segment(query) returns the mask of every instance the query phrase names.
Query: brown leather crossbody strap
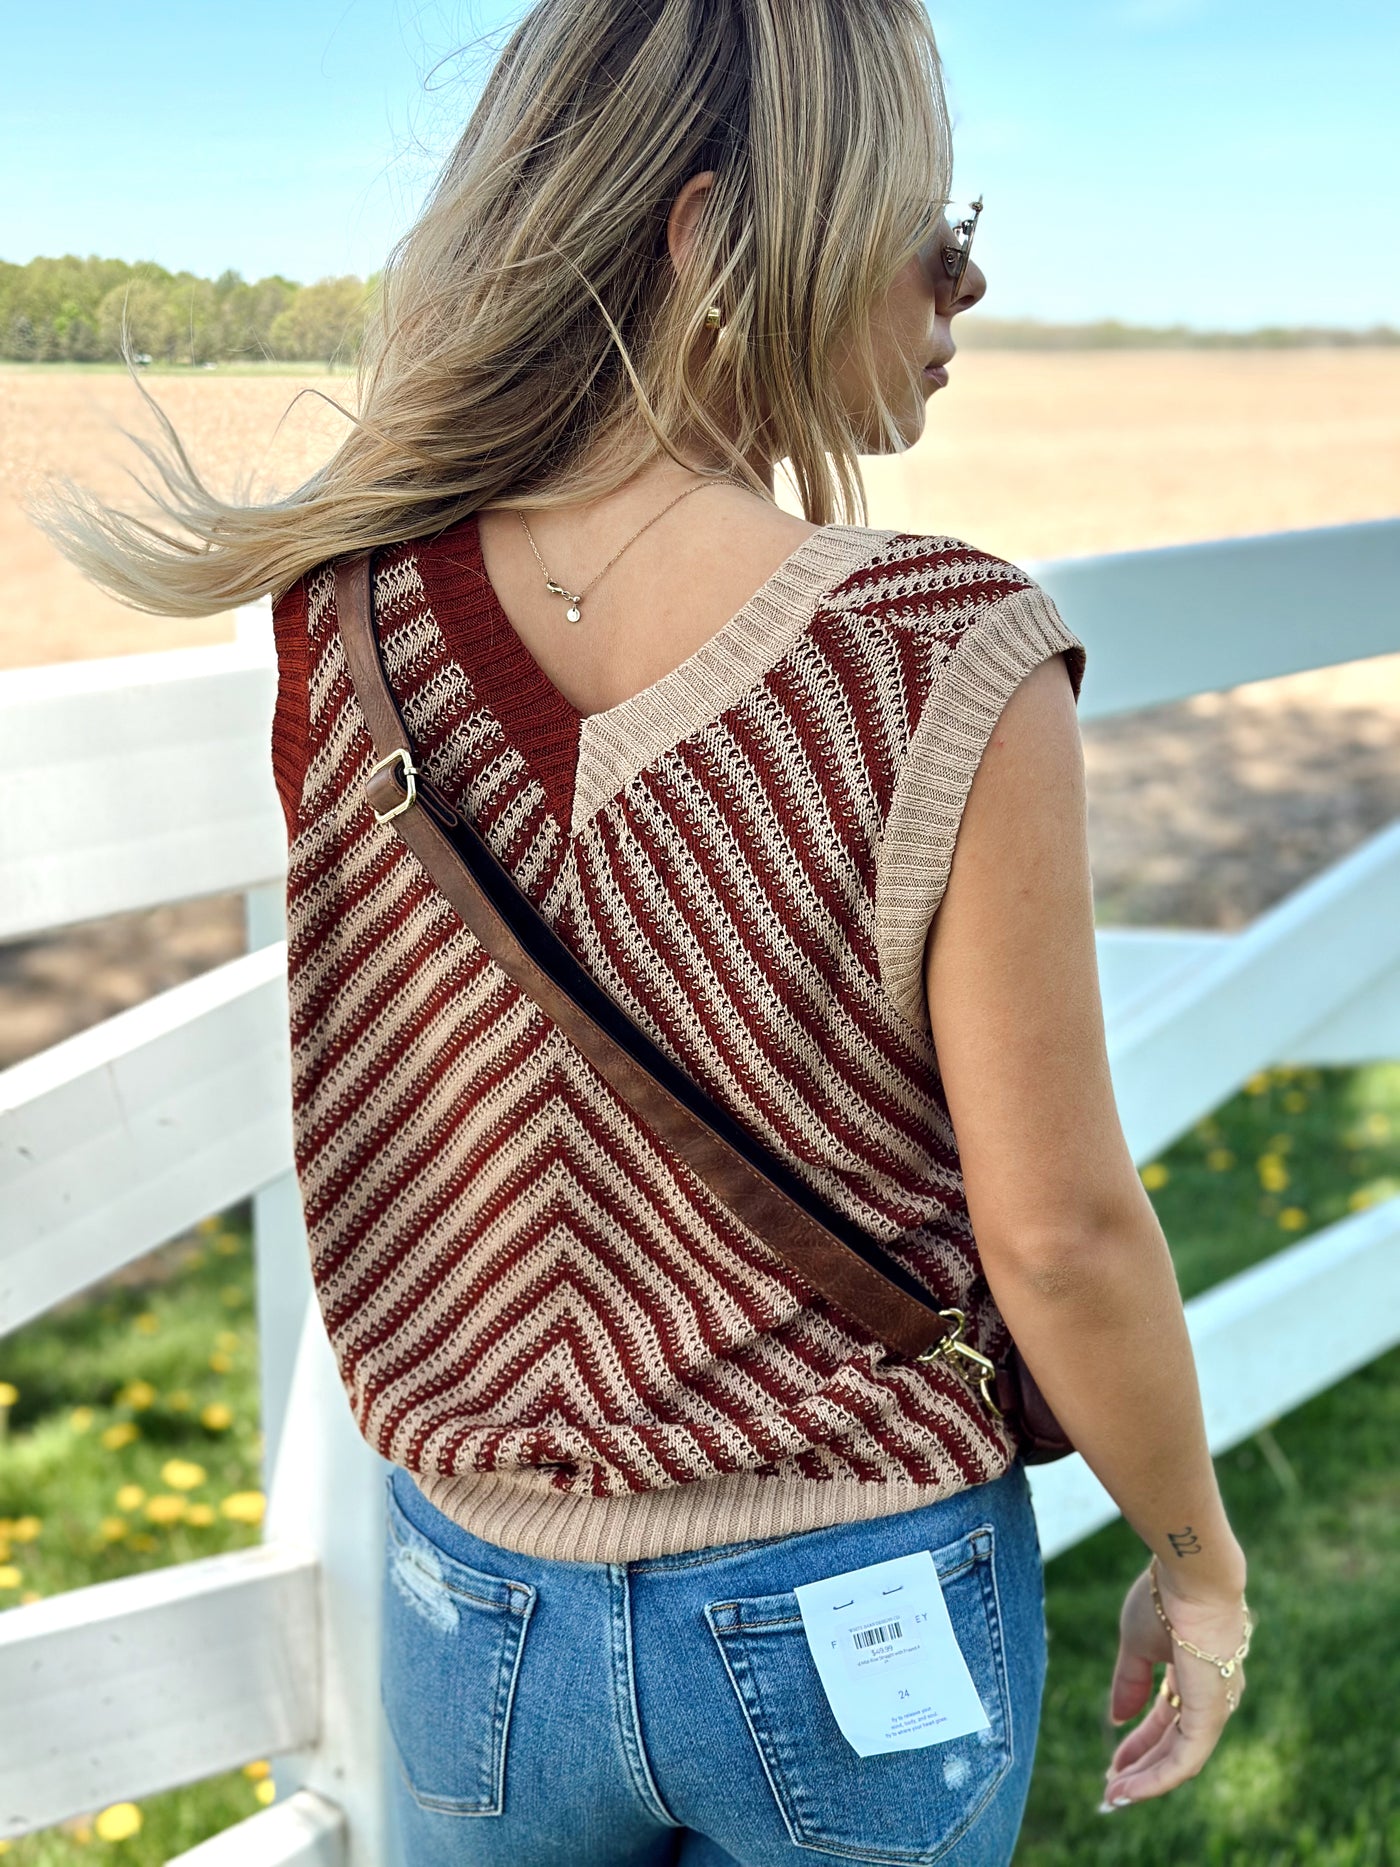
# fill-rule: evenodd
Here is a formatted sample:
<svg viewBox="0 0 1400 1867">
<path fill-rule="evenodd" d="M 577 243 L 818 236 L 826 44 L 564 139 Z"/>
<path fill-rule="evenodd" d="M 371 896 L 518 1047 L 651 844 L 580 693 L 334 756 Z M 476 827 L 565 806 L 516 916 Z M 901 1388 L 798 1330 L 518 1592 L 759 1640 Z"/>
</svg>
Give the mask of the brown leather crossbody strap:
<svg viewBox="0 0 1400 1867">
<path fill-rule="evenodd" d="M 390 822 L 480 943 L 518 985 L 533 997 L 640 1118 L 680 1154 L 717 1197 L 820 1292 L 899 1352 L 914 1358 L 951 1346 L 962 1330 L 959 1311 L 939 1312 L 906 1268 L 825 1202 L 700 1089 L 585 972 L 468 820 L 414 764 L 412 749 L 383 668 L 374 626 L 372 552 L 362 552 L 334 564 L 336 614 L 350 672 L 377 758 L 363 789 L 379 820 Z"/>
</svg>

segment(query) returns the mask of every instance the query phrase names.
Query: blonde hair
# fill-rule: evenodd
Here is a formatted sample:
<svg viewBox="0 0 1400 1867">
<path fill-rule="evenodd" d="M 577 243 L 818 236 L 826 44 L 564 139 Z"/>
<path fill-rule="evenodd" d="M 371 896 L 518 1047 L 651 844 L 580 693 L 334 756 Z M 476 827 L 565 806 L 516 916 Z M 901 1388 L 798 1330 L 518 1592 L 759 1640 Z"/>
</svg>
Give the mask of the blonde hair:
<svg viewBox="0 0 1400 1867">
<path fill-rule="evenodd" d="M 479 509 L 507 504 L 530 510 L 602 497 L 688 434 L 765 498 L 773 495 L 747 463 L 759 439 L 768 457 L 784 461 L 810 523 L 859 522 L 867 511 L 857 455 L 870 445 L 842 408 L 827 360 L 844 339 L 890 452 L 904 445 L 877 378 L 870 314 L 949 197 L 951 145 L 939 52 L 921 0 L 538 0 L 512 33 L 416 221 L 392 249 L 366 317 L 350 430 L 327 463 L 287 497 L 258 505 L 226 502 L 200 479 L 171 421 L 125 361 L 168 438 L 168 452 L 122 430 L 155 464 L 167 492 L 145 489 L 184 537 L 107 505 L 66 478 L 28 503 L 31 519 L 87 577 L 126 605 L 158 614 L 202 616 L 280 593 L 311 567 L 360 550 L 434 533 Z M 684 269 L 669 264 L 666 216 L 687 178 L 715 172 Z M 706 310 L 722 304 L 723 337 L 707 334 Z"/>
</svg>

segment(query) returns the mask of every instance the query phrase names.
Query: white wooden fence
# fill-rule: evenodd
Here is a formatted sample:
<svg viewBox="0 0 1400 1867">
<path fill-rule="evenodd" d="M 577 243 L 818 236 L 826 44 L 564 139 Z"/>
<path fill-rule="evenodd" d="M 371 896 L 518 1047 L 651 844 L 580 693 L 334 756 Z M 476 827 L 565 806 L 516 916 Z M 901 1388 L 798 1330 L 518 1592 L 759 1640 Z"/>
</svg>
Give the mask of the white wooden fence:
<svg viewBox="0 0 1400 1867">
<path fill-rule="evenodd" d="M 273 1758 L 277 1802 L 181 1858 L 181 1867 L 384 1867 L 384 1749 L 377 1686 L 382 1461 L 357 1434 L 315 1306 L 292 1158 L 285 965 L 285 832 L 268 758 L 275 675 L 267 605 L 240 612 L 236 644 L 36 667 L 0 675 L 0 941 L 165 903 L 237 891 L 246 897 L 248 953 L 0 1072 L 0 1334 L 245 1197 L 253 1198 L 268 1507 L 262 1545 L 78 1590 L 0 1612 L 0 1837 Z M 1133 1158 L 1148 1161 L 1260 1069 L 1282 1062 L 1344 1065 L 1400 1057 L 1400 821 L 1235 934 L 1106 928 L 1097 936 L 1114 1084 Z M 1400 520 L 1028 565 L 1091 651 L 1080 716 L 1089 720 L 1240 683 L 1400 650 Z M 1223 1450 L 1400 1340 L 1400 1198 L 1317 1231 L 1187 1305 L 1213 1448 Z M 1047 1557 L 1114 1517 L 1115 1507 L 1079 1456 L 1031 1472 Z"/>
</svg>

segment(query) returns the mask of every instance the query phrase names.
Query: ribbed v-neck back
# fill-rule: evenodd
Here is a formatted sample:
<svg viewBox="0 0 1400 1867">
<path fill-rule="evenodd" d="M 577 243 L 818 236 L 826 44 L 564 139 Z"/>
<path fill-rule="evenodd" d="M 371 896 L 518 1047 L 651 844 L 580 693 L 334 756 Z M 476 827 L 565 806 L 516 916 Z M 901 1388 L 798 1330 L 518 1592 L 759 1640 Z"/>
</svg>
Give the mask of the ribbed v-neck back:
<svg viewBox="0 0 1400 1867">
<path fill-rule="evenodd" d="M 447 652 L 466 672 L 519 750 L 536 770 L 558 820 L 575 836 L 629 780 L 692 733 L 721 714 L 766 674 L 809 626 L 822 598 L 877 552 L 891 534 L 853 525 L 823 525 L 803 539 L 715 633 L 673 668 L 620 703 L 594 713 L 581 713 L 548 677 L 509 619 L 485 568 L 475 513 L 443 534 L 420 556 L 420 575 Z"/>
</svg>

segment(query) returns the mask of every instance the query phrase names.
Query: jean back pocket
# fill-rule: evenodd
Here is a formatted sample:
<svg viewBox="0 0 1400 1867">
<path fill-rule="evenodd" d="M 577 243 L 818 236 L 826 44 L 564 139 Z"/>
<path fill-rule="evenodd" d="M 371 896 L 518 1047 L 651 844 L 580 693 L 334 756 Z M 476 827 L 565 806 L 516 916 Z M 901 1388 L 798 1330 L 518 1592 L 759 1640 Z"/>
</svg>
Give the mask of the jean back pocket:
<svg viewBox="0 0 1400 1867">
<path fill-rule="evenodd" d="M 983 1810 L 1011 1769 L 1014 1753 L 1003 1622 L 998 1599 L 992 1526 L 985 1523 L 931 1553 L 957 1641 L 988 1719 L 987 1728 L 939 1744 L 860 1757 L 836 1724 L 810 1650 L 794 1591 L 706 1603 L 705 1612 L 781 1816 L 792 1842 L 854 1859 L 895 1863 L 931 1863 L 953 1846 Z"/>
<path fill-rule="evenodd" d="M 409 1521 L 389 1484 L 386 1488 L 387 1523 L 379 1693 L 402 1776 L 415 1802 L 425 1809 L 458 1814 L 500 1814 L 504 1808 L 507 1737 L 524 1639 L 537 1594 L 534 1586 L 493 1576 L 450 1556 Z"/>
</svg>

